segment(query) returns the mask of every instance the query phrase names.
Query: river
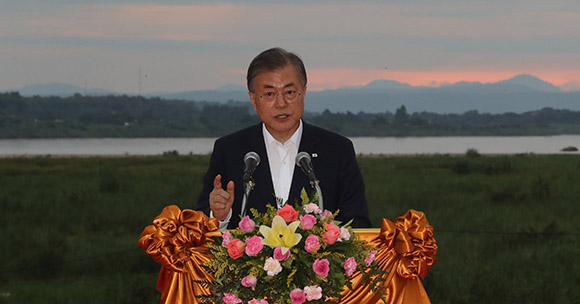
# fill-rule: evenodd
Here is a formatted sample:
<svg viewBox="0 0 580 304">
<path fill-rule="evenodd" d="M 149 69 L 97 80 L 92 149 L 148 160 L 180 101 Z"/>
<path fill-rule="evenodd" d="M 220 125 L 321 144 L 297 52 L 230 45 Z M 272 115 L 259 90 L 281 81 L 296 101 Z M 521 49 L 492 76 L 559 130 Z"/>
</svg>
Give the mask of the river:
<svg viewBox="0 0 580 304">
<path fill-rule="evenodd" d="M 352 138 L 357 154 L 372 154 L 395 155 L 418 154 L 463 154 L 469 149 L 474 149 L 483 154 L 516 154 L 520 153 L 551 154 L 565 153 L 570 154 L 578 154 L 578 152 L 560 152 L 562 148 L 571 146 L 580 148 L 580 135 L 560 135 L 558 136 L 523 136 L 509 137 L 487 136 L 465 137 L 358 137 Z M 0 156 L 23 155 L 33 156 L 38 155 L 158 155 L 170 151 L 176 151 L 180 154 L 207 154 L 212 152 L 214 138 L 102 138 L 98 139 L 10 139 L 0 140 Z"/>
</svg>

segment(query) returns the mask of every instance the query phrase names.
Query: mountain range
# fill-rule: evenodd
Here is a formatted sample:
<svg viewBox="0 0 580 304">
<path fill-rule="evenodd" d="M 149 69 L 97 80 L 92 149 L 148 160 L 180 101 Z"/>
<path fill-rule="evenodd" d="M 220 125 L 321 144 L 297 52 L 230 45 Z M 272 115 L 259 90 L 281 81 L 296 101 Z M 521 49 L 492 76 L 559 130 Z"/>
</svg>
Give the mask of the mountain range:
<svg viewBox="0 0 580 304">
<path fill-rule="evenodd" d="M 308 91 L 305 110 L 311 112 L 322 112 L 327 109 L 333 112 L 350 112 L 357 113 L 361 111 L 369 113 L 393 112 L 403 104 L 409 113 L 426 111 L 436 113 L 462 113 L 473 110 L 493 114 L 510 112 L 519 113 L 541 109 L 547 107 L 580 111 L 580 91 L 565 91 L 554 85 L 535 76 L 527 74 L 521 74 L 512 78 L 494 83 L 462 82 L 436 87 L 416 86 L 391 80 L 377 80 L 362 86 L 347 86 L 332 90 Z M 249 101 L 246 87 L 235 85 L 227 85 L 215 90 L 202 90 L 171 93 L 157 93 L 143 95 L 147 97 L 159 97 L 167 99 L 174 99 L 225 103 L 231 101 Z M 17 90 L 23 96 L 71 96 L 76 93 L 84 95 L 122 95 L 120 93 L 97 89 L 87 89 L 68 84 L 52 83 L 24 87 Z"/>
</svg>

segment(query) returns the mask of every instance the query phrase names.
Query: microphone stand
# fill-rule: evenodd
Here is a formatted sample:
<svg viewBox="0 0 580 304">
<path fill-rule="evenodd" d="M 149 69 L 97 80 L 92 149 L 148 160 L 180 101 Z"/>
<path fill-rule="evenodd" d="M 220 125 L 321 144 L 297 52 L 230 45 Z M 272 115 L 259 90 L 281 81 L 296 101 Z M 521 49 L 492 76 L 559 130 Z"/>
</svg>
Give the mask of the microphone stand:
<svg viewBox="0 0 580 304">
<path fill-rule="evenodd" d="M 244 195 L 242 201 L 241 217 L 242 219 L 245 215 L 246 211 L 246 206 L 247 200 L 249 196 L 255 185 L 255 184 L 252 178 L 250 178 L 245 184 L 245 188 Z"/>
<path fill-rule="evenodd" d="M 319 185 L 319 180 L 315 179 L 311 179 L 310 183 L 312 188 L 315 188 L 317 192 L 318 196 L 318 205 L 320 210 L 322 211 L 324 210 L 323 203 L 322 191 Z"/>
</svg>

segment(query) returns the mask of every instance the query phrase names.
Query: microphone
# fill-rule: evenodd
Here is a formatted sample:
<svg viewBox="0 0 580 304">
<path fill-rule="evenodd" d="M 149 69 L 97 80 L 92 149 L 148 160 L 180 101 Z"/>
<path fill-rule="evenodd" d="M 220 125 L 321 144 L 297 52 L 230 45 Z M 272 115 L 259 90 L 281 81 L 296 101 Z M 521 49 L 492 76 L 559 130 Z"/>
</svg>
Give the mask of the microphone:
<svg viewBox="0 0 580 304">
<path fill-rule="evenodd" d="M 256 168 L 260 162 L 260 157 L 256 152 L 250 151 L 244 157 L 244 168 L 243 179 L 245 188 L 244 195 L 242 201 L 241 211 L 240 216 L 242 219 L 245 215 L 246 211 L 246 206 L 248 198 L 250 194 L 254 187 L 254 183 L 252 179 L 252 175 Z"/>
<path fill-rule="evenodd" d="M 295 160 L 297 166 L 299 166 L 304 173 L 309 179 L 312 188 L 316 189 L 318 196 L 318 205 L 320 210 L 324 210 L 322 191 L 320 187 L 319 182 L 315 176 L 314 171 L 311 160 L 311 156 L 306 152 L 302 151 L 297 154 Z"/>
<path fill-rule="evenodd" d="M 244 157 L 244 167 L 243 180 L 246 185 L 251 179 L 253 173 L 260 162 L 260 158 L 258 154 L 252 151 L 247 153 Z"/>
<path fill-rule="evenodd" d="M 314 170 L 312 166 L 311 157 L 307 152 L 302 151 L 297 154 L 295 160 L 297 166 L 301 168 L 301 169 L 304 173 L 309 179 L 312 186 L 314 187 L 314 185 L 317 181 L 317 179 L 314 173 Z"/>
</svg>

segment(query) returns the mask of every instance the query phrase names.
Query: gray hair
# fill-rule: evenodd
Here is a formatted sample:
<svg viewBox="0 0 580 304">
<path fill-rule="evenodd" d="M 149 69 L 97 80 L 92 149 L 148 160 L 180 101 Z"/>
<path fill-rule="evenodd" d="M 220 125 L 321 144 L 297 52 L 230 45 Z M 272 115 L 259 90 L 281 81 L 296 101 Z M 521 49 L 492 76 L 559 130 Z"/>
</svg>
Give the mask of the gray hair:
<svg viewBox="0 0 580 304">
<path fill-rule="evenodd" d="M 302 86 L 305 88 L 307 81 L 306 71 L 303 62 L 298 55 L 287 51 L 281 48 L 277 47 L 264 51 L 254 58 L 250 64 L 247 73 L 247 87 L 250 92 L 254 92 L 255 79 L 261 72 L 269 72 L 284 68 L 291 63 L 295 67 L 298 72 Z"/>
</svg>

